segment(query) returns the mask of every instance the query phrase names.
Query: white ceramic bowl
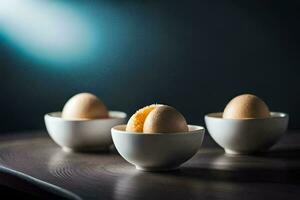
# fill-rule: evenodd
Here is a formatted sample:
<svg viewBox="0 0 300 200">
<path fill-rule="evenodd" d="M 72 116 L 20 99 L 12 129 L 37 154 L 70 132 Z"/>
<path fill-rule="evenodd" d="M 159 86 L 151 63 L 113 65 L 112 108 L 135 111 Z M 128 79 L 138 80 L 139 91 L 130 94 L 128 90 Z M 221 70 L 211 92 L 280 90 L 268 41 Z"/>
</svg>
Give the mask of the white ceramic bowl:
<svg viewBox="0 0 300 200">
<path fill-rule="evenodd" d="M 126 113 L 117 111 L 109 111 L 109 118 L 105 119 L 79 120 L 66 120 L 61 117 L 61 112 L 55 112 L 46 114 L 44 117 L 47 130 L 51 138 L 60 146 L 66 151 L 84 151 L 103 150 L 107 150 L 112 144 L 111 134 L 110 131 L 112 127 L 125 122 L 127 117 Z"/>
<path fill-rule="evenodd" d="M 266 150 L 276 143 L 286 130 L 288 125 L 288 115 L 284 113 L 272 112 L 270 118 L 260 119 L 226 119 L 222 118 L 222 113 L 210 113 L 205 116 L 205 121 L 208 131 L 212 137 L 220 146 L 224 148 L 225 152 L 231 154 L 247 154 Z"/>
<path fill-rule="evenodd" d="M 189 132 L 175 133 L 164 133 L 148 134 L 128 132 L 125 131 L 127 125 L 120 125 L 112 128 L 112 135 L 113 141 L 117 150 L 125 160 L 132 164 L 136 166 L 137 169 L 147 171 L 160 171 L 169 170 L 177 168 L 182 164 L 191 158 L 199 149 L 202 143 L 204 135 L 205 129 L 200 126 L 189 125 Z"/>
</svg>

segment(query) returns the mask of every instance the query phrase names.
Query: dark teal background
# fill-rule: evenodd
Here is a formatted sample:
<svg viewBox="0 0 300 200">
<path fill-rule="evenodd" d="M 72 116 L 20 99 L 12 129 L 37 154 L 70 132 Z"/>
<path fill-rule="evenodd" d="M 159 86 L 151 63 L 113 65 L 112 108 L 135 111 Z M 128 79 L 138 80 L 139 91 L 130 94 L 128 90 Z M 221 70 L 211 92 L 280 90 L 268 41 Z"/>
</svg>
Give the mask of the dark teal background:
<svg viewBox="0 0 300 200">
<path fill-rule="evenodd" d="M 101 10 L 105 4 L 110 10 L 102 15 L 100 11 L 92 20 L 104 20 L 100 17 L 105 15 L 105 24 L 101 27 L 105 34 L 99 36 L 105 45 L 101 46 L 96 59 L 78 65 L 73 63 L 61 65 L 49 62 L 43 62 L 26 55 L 8 40 L 5 34 L 0 34 L 0 132 L 44 128 L 43 114 L 61 109 L 68 98 L 77 93 L 88 91 L 96 94 L 113 110 L 122 110 L 130 115 L 137 109 L 145 105 L 156 103 L 168 104 L 175 107 L 184 114 L 190 123 L 203 124 L 203 115 L 209 112 L 221 111 L 232 97 L 242 93 L 253 93 L 263 98 L 272 110 L 290 113 L 290 129 L 300 128 L 300 90 L 299 69 L 300 59 L 299 52 L 300 18 L 298 1 L 235 1 L 226 0 L 204 1 L 127 1 L 64 1 L 71 6 L 76 3 L 87 5 L 87 9 L 92 8 Z"/>
</svg>

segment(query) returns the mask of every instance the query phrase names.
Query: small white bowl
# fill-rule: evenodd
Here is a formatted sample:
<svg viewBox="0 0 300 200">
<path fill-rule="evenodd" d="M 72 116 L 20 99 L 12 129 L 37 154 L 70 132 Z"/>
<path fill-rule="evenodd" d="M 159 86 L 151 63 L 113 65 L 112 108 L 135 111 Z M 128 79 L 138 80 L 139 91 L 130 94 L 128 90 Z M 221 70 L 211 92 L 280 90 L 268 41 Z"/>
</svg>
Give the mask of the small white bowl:
<svg viewBox="0 0 300 200">
<path fill-rule="evenodd" d="M 44 118 L 47 130 L 51 138 L 60 146 L 66 151 L 85 151 L 104 150 L 108 150 L 112 142 L 110 131 L 112 127 L 125 122 L 127 117 L 126 113 L 117 111 L 109 111 L 109 118 L 103 119 L 79 120 L 66 120 L 61 117 L 61 112 L 56 112 L 45 114 Z"/>
<path fill-rule="evenodd" d="M 128 132 L 125 131 L 127 125 L 119 125 L 111 128 L 113 141 L 117 150 L 125 160 L 132 164 L 136 166 L 137 169 L 147 171 L 162 171 L 175 169 L 188 160 L 198 151 L 202 143 L 204 135 L 205 129 L 200 126 L 189 125 L 189 131 L 180 133 L 164 133 L 148 134 Z"/>
<path fill-rule="evenodd" d="M 212 137 L 220 146 L 224 148 L 225 152 L 229 154 L 246 154 L 258 152 L 265 151 L 278 141 L 283 134 L 286 130 L 288 125 L 288 115 L 284 113 L 272 112 L 270 118 L 258 119 L 226 119 L 222 118 L 222 113 L 210 113 L 205 116 L 205 121 L 208 131 Z"/>
</svg>

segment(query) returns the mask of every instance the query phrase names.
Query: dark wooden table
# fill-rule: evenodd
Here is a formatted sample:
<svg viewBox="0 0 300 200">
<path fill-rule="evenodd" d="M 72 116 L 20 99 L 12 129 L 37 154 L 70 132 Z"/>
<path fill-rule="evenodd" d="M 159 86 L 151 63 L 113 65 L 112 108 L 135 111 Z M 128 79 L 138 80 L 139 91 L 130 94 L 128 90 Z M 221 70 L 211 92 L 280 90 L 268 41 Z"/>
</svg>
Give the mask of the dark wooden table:
<svg viewBox="0 0 300 200">
<path fill-rule="evenodd" d="M 116 151 L 97 153 L 65 153 L 49 138 L 46 132 L 35 132 L 37 133 L 13 134 L 0 136 L 0 160 L 1 172 L 0 180 L 10 187 L 20 188 L 24 191 L 30 190 L 33 195 L 39 193 L 52 198 L 85 199 L 140 199 L 144 200 L 151 199 L 228 199 L 300 199 L 300 132 L 289 132 L 267 153 L 248 156 L 230 156 L 224 155 L 223 150 L 216 145 L 206 133 L 205 141 L 200 151 L 189 161 L 176 171 L 160 173 L 154 173 L 137 171 L 134 167 L 121 158 Z"/>
</svg>

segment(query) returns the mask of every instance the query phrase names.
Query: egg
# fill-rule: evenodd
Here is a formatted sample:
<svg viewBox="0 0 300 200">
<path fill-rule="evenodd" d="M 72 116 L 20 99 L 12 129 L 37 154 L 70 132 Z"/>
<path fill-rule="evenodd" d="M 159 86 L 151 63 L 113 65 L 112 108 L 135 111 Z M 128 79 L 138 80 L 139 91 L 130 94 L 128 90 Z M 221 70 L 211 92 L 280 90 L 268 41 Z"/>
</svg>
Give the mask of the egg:
<svg viewBox="0 0 300 200">
<path fill-rule="evenodd" d="M 149 113 L 157 107 L 161 105 L 157 104 L 154 104 L 152 105 L 146 106 L 142 108 L 135 112 L 136 113 L 132 115 L 129 120 L 126 127 L 126 131 L 133 132 L 143 132 L 143 128 L 145 120 Z"/>
<path fill-rule="evenodd" d="M 224 110 L 223 114 L 223 118 L 232 119 L 245 119 L 262 118 L 266 118 L 270 117 L 270 112 L 268 107 L 264 101 L 258 97 L 254 95 L 250 94 L 243 94 L 232 99 L 227 105 Z"/>
<path fill-rule="evenodd" d="M 170 133 L 183 132 L 187 132 L 188 130 L 187 122 L 186 121 L 182 114 L 172 107 L 170 106 L 164 105 L 156 108 L 150 112 L 146 119 L 144 123 L 143 130 L 144 133 Z"/>
<path fill-rule="evenodd" d="M 96 96 L 90 93 L 80 93 L 70 98 L 64 106 L 62 113 L 62 118 L 69 120 L 80 120 L 95 119 L 108 118 L 108 111 L 106 107 L 102 101 Z"/>
<path fill-rule="evenodd" d="M 188 131 L 187 123 L 183 115 L 174 108 L 170 106 L 159 104 L 152 104 L 154 105 L 147 106 L 143 108 L 138 110 L 135 114 L 132 115 L 128 122 L 126 127 L 126 131 L 130 132 L 143 133 L 165 133 L 184 132 Z"/>
</svg>

